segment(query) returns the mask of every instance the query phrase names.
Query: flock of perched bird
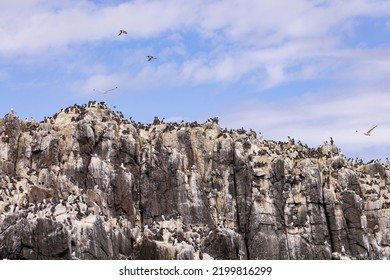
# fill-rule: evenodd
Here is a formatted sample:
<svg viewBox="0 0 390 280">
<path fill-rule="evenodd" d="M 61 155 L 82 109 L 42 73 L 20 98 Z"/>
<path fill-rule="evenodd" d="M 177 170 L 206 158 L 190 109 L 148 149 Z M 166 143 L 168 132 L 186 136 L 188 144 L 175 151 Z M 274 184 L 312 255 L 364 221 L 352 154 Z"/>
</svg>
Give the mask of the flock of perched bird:
<svg viewBox="0 0 390 280">
<path fill-rule="evenodd" d="M 203 127 L 201 136 L 210 141 L 215 141 L 215 151 L 217 156 L 223 148 L 224 139 L 230 138 L 241 145 L 249 163 L 249 167 L 253 169 L 252 187 L 259 190 L 259 197 L 266 197 L 268 191 L 261 185 L 265 175 L 260 170 L 270 170 L 273 159 L 282 158 L 291 163 L 292 171 L 284 177 L 285 183 L 292 185 L 299 184 L 304 180 L 303 171 L 306 162 L 318 162 L 318 166 L 322 166 L 324 181 L 328 186 L 334 185 L 334 194 L 338 195 L 349 190 L 335 182 L 338 175 L 332 179 L 332 175 L 343 169 L 353 170 L 367 197 L 383 201 L 382 209 L 390 207 L 389 195 L 381 177 L 367 176 L 363 161 L 357 159 L 346 159 L 339 151 L 332 138 L 322 146 L 315 148 L 311 148 L 297 140 L 288 136 L 288 142 L 275 141 L 262 139 L 261 134 L 251 130 L 247 132 L 244 128 L 233 130 L 219 128 L 219 121 L 218 117 L 208 119 L 204 124 L 181 122 L 167 122 L 155 116 L 153 123 L 145 124 L 135 122 L 131 119 L 127 119 L 119 112 L 112 112 L 104 102 L 91 101 L 82 106 L 76 105 L 63 109 L 52 117 L 46 118 L 43 122 L 27 121 L 26 126 L 33 137 L 40 129 L 46 133 L 56 134 L 55 126 L 57 117 L 60 124 L 64 118 L 74 122 L 91 119 L 87 114 L 95 115 L 101 111 L 101 122 L 107 122 L 111 120 L 120 124 L 132 124 L 128 126 L 121 126 L 122 134 L 128 134 L 134 129 L 147 140 L 148 145 L 154 145 L 158 133 L 180 132 L 184 129 Z M 95 216 L 110 225 L 113 232 L 127 232 L 128 220 L 123 216 L 111 216 L 110 212 L 103 210 L 100 203 L 101 191 L 97 188 L 89 191 L 79 188 L 65 193 L 60 197 L 53 199 L 49 198 L 35 201 L 33 195 L 29 195 L 31 186 L 35 185 L 34 181 L 39 179 L 38 171 L 30 169 L 25 177 L 17 178 L 6 176 L 0 176 L 0 222 L 10 215 L 25 215 L 28 221 L 43 218 L 48 220 L 62 222 L 64 229 L 68 231 L 70 236 L 74 235 L 75 229 L 80 228 L 80 233 L 84 230 L 82 224 Z M 140 242 L 144 236 L 151 240 L 158 241 L 175 246 L 192 246 L 196 255 L 199 259 L 205 256 L 202 246 L 202 242 L 207 239 L 212 239 L 213 230 L 205 224 L 185 224 L 181 216 L 173 215 L 147 217 L 142 224 L 139 217 L 134 218 L 138 222 L 131 227 L 131 240 L 134 246 Z M 213 200 L 220 196 L 218 189 L 210 187 L 207 198 L 210 202 L 210 212 L 215 214 L 215 232 L 220 231 L 234 233 L 235 229 L 230 226 L 230 221 L 216 211 Z M 223 171 L 219 168 L 215 168 L 210 173 L 206 182 L 210 186 L 224 178 Z M 388 171 L 389 161 L 385 164 L 375 161 L 374 165 Z M 183 170 L 184 174 L 195 172 L 197 166 L 189 167 Z M 152 161 L 160 156 L 153 150 L 150 157 Z M 205 133 L 210 128 L 217 128 L 215 134 Z M 363 134 L 369 137 L 377 125 Z M 211 154 L 204 153 L 205 157 L 214 158 L 214 147 Z M 286 225 L 292 228 L 296 225 L 292 222 Z M 291 190 L 287 189 L 284 195 L 288 196 Z M 0 127 L 0 134 L 7 130 Z M 123 162 L 119 166 L 126 171 Z M 140 166 L 144 157 L 140 155 Z M 78 253 L 74 253 L 74 257 L 79 257 Z M 27 198 L 19 200 L 23 195 Z M 97 156 L 92 152 L 91 157 Z M 54 128 L 50 133 L 49 128 Z"/>
</svg>

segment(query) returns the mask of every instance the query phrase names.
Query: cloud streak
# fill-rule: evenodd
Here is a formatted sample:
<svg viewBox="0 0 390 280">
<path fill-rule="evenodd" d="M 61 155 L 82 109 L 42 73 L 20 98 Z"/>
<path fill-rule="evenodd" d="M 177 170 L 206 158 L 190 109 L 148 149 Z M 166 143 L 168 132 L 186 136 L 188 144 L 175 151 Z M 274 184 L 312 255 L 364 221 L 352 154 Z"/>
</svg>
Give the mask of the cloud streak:
<svg viewBox="0 0 390 280">
<path fill-rule="evenodd" d="M 340 69 L 347 69 L 352 78 L 369 79 L 372 67 L 382 74 L 388 71 L 388 54 L 385 62 L 371 59 L 388 51 L 387 48 L 350 56 L 351 50 L 343 46 L 342 37 L 354 28 L 352 22 L 358 17 L 382 17 L 390 15 L 390 2 L 382 1 L 359 0 L 351 2 L 329 1 L 309 1 L 299 0 L 289 1 L 287 8 L 285 1 L 201 1 L 137 1 L 125 2 L 114 5 L 99 6 L 91 1 L 65 1 L 60 4 L 45 0 L 29 0 L 24 4 L 2 3 L 0 33 L 2 40 L 0 47 L 0 55 L 33 55 L 54 50 L 69 49 L 76 53 L 82 45 L 118 41 L 116 34 L 119 29 L 126 29 L 128 33 L 128 40 L 143 39 L 159 41 L 166 34 L 197 32 L 212 49 L 198 57 L 182 56 L 175 60 L 178 67 L 166 67 L 173 70 L 171 77 L 180 76 L 182 81 L 193 84 L 212 83 L 232 83 L 249 76 L 249 80 L 255 82 L 260 90 L 273 87 L 283 83 L 296 80 L 329 77 L 331 73 L 326 73 L 331 63 Z M 16 10 L 21 16 L 16 18 L 7 16 L 10 10 Z M 181 46 L 182 53 L 186 54 L 189 47 L 188 43 Z M 290 69 L 301 69 L 296 71 Z"/>
<path fill-rule="evenodd" d="M 358 156 L 366 158 L 380 157 L 377 151 L 378 147 L 387 147 L 387 152 L 390 152 L 389 142 L 390 136 L 390 126 L 387 121 L 387 117 L 390 110 L 390 104 L 386 101 L 388 97 L 388 91 L 375 91 L 357 88 L 353 90 L 352 89 L 327 92 L 311 93 L 298 99 L 288 98 L 276 101 L 259 101 L 255 100 L 247 101 L 220 110 L 222 124 L 227 127 L 236 128 L 243 127 L 247 129 L 251 128 L 261 132 L 268 139 L 286 141 L 288 135 L 309 144 L 314 147 L 322 144 L 324 139 L 328 140 L 331 135 L 336 140 L 336 144 L 343 148 L 350 156 Z M 378 129 L 369 137 L 364 136 L 361 132 L 365 132 L 378 123 Z M 356 130 L 361 131 L 356 134 Z M 372 151 L 367 151 L 370 147 Z"/>
</svg>

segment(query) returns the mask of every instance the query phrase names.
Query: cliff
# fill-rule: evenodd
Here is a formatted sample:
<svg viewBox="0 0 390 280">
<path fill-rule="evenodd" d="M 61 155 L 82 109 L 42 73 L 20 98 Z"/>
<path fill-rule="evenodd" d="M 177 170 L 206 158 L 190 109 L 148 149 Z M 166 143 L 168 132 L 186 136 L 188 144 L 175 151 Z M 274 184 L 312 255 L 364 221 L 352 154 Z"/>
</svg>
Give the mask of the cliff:
<svg viewBox="0 0 390 280">
<path fill-rule="evenodd" d="M 153 124 L 143 124 L 124 119 L 121 113 L 114 113 L 103 103 L 90 102 L 83 106 L 72 106 L 39 123 L 33 120 L 20 120 L 13 111 L 0 119 L 0 258 L 17 259 L 349 259 L 390 259 L 390 222 L 389 165 L 374 161 L 368 164 L 356 159 L 346 159 L 335 145 L 329 143 L 315 149 L 291 139 L 288 143 L 264 140 L 253 131 L 220 129 L 217 118 L 213 118 L 204 123 L 165 123 L 155 118 Z"/>
</svg>

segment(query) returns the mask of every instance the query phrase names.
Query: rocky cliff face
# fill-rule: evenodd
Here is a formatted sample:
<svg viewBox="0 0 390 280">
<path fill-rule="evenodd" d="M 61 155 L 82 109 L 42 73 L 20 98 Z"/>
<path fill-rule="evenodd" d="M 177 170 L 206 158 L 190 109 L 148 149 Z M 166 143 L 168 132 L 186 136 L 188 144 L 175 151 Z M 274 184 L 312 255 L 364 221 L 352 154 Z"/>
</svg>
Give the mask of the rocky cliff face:
<svg viewBox="0 0 390 280">
<path fill-rule="evenodd" d="M 114 113 L 103 103 L 92 102 L 84 106 L 72 106 L 41 122 L 20 120 L 14 113 L 7 114 L 0 121 L 0 258 L 17 259 L 307 259 L 390 259 L 390 205 L 389 166 L 378 162 L 363 164 L 360 160 L 347 160 L 333 143 L 314 149 L 291 140 L 286 143 L 263 140 L 252 131 L 221 129 L 216 118 L 203 123 L 165 123 L 155 119 L 153 124 L 145 125 L 124 119 L 120 113 Z"/>
</svg>

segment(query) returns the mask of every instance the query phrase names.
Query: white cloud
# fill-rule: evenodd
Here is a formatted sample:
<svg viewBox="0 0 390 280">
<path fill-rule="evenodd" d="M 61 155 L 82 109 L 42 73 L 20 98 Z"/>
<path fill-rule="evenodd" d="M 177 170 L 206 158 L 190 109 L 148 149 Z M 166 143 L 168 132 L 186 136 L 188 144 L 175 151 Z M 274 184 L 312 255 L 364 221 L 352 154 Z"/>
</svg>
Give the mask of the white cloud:
<svg viewBox="0 0 390 280">
<path fill-rule="evenodd" d="M 173 86 L 183 83 L 178 79 L 180 78 L 177 73 L 177 65 L 168 63 L 160 65 L 154 65 L 151 63 L 147 63 L 145 58 L 143 58 L 141 63 L 146 63 L 150 65 L 144 67 L 138 72 L 134 74 L 129 72 L 104 73 L 91 75 L 85 82 L 82 82 L 81 89 L 84 94 L 92 94 L 94 88 L 99 89 L 103 89 L 112 87 L 118 85 L 122 92 L 135 93 L 153 89 Z M 76 84 L 79 85 L 80 81 Z M 175 78 L 172 78 L 172 74 Z"/>
<path fill-rule="evenodd" d="M 135 49 L 124 55 L 123 64 L 115 74 L 126 78 L 120 79 L 124 87 L 132 91 L 138 91 L 171 87 L 179 87 L 189 85 L 193 86 L 207 84 L 232 84 L 242 82 L 245 77 L 247 84 L 251 83 L 258 92 L 262 90 L 297 81 L 324 79 L 343 84 L 366 86 L 389 85 L 387 77 L 390 69 L 390 57 L 387 49 L 367 49 L 361 50 L 337 49 L 333 48 L 332 38 L 329 43 L 323 43 L 319 40 L 314 39 L 309 41 L 297 41 L 289 42 L 274 48 L 246 49 L 233 50 L 228 52 L 216 51 L 211 54 L 202 54 L 191 58 L 183 45 L 174 46 L 170 48 L 164 48 L 159 51 L 151 49 Z M 154 63 L 145 63 L 145 55 L 150 53 L 157 55 L 159 59 Z M 99 76 L 113 76 L 101 67 L 102 71 L 93 73 L 90 77 Z M 180 60 L 175 60 L 176 55 Z"/>
<path fill-rule="evenodd" d="M 343 73 L 341 73 L 340 78 L 348 79 L 353 79 L 355 84 L 365 84 L 372 83 L 377 85 L 380 84 L 383 86 L 390 86 L 390 82 L 388 78 L 388 73 L 390 73 L 390 55 L 388 49 L 383 49 L 379 48 L 374 50 L 366 50 L 348 51 L 348 54 L 345 54 L 344 58 L 346 60 L 347 70 Z"/>
<path fill-rule="evenodd" d="M 116 5 L 98 6 L 89 1 L 65 1 L 31 0 L 29 1 L 3 1 L 0 6 L 2 42 L 1 51 L 12 51 L 23 52 L 29 50 L 41 51 L 50 46 L 60 46 L 76 43 L 82 43 L 100 40 L 109 40 L 121 28 L 127 29 L 131 38 L 158 36 L 168 31 L 181 30 L 194 30 L 203 34 L 216 35 L 221 31 L 230 42 L 245 45 L 267 46 L 267 44 L 280 43 L 286 40 L 308 38 L 319 38 L 329 35 L 333 28 L 340 28 L 342 23 L 356 16 L 380 16 L 389 15 L 390 3 L 386 1 L 357 0 L 353 1 L 329 1 L 329 4 L 318 7 L 314 1 L 295 0 L 287 2 L 271 0 L 259 1 L 255 0 L 205 1 L 207 0 L 187 1 L 172 0 L 168 1 L 132 1 Z M 27 43 L 30 48 L 23 48 Z"/>
<path fill-rule="evenodd" d="M 98 90 L 99 91 L 104 91 L 115 87 L 118 86 L 120 80 L 124 80 L 122 76 L 117 74 L 112 74 L 110 75 L 95 75 L 88 79 L 81 87 L 81 92 L 85 94 L 95 94 L 94 89 Z"/>
<path fill-rule="evenodd" d="M 57 6 L 49 4 L 54 1 L 30 1 L 21 9 L 22 4 L 16 5 L 1 3 L 0 8 L 0 17 L 4 16 L 1 22 L 0 34 L 2 35 L 2 43 L 0 47 L 0 52 L 7 53 L 38 53 L 52 47 L 59 47 L 103 40 L 115 40 L 119 29 L 126 29 L 129 37 L 138 38 L 143 37 L 156 36 L 171 29 L 179 28 L 186 24 L 191 18 L 191 12 L 192 4 L 181 5 L 180 1 L 163 2 L 159 1 L 133 1 L 113 6 L 97 6 L 87 1 L 69 1 L 74 5 L 65 5 Z M 47 8 L 42 8 L 47 4 Z M 17 13 L 18 17 L 14 18 Z"/>
<path fill-rule="evenodd" d="M 262 133 L 266 139 L 286 141 L 288 135 L 313 147 L 320 145 L 331 136 L 335 139 L 337 145 L 352 156 L 375 157 L 375 151 L 386 149 L 390 153 L 390 126 L 387 121 L 390 108 L 388 91 L 373 91 L 369 89 L 344 89 L 337 91 L 312 93 L 298 99 L 288 98 L 284 100 L 272 101 L 265 101 L 251 100 L 220 110 L 220 119 L 223 126 L 230 128 L 238 128 L 243 127 L 247 129 L 251 128 Z M 361 133 L 356 133 L 356 129 L 363 133 L 376 124 L 379 126 L 369 138 Z M 353 150 L 355 155 L 351 154 Z"/>
<path fill-rule="evenodd" d="M 347 73 L 351 76 L 355 74 L 357 78 L 366 77 L 367 72 L 382 75 L 387 72 L 388 65 L 377 59 L 375 63 L 366 61 L 372 56 L 377 56 L 376 50 L 363 56 L 355 55 L 352 61 L 349 49 L 343 49 L 339 35 L 345 32 L 351 32 L 355 26 L 351 22 L 358 16 L 382 17 L 390 14 L 390 2 L 366 0 L 346 1 L 311 1 L 299 0 L 287 1 L 263 0 L 240 0 L 208 1 L 204 0 L 186 1 L 173 0 L 169 1 L 149 1 L 143 0 L 100 6 L 90 1 L 60 1 L 36 0 L 22 1 L 3 1 L 0 5 L 0 33 L 2 40 L 0 47 L 0 55 L 39 54 L 54 50 L 61 51 L 71 48 L 75 53 L 86 44 L 126 39 L 116 36 L 119 29 L 126 29 L 129 33 L 126 40 L 153 38 L 157 41 L 167 34 L 176 40 L 174 46 L 159 51 L 162 57 L 178 55 L 177 67 L 168 62 L 168 66 L 161 66 L 173 71 L 164 78 L 196 84 L 207 83 L 228 83 L 235 82 L 246 76 L 258 85 L 259 90 L 294 80 L 315 78 L 322 75 L 327 76 L 323 69 L 333 63 L 332 72 L 339 67 L 343 69 L 361 66 L 362 71 L 357 67 Z M 189 57 L 190 42 L 183 43 L 179 35 L 188 31 L 200 33 L 211 50 L 195 57 Z M 292 68 L 300 69 L 297 71 L 287 71 Z M 143 74 L 139 73 L 138 77 L 143 80 Z M 365 62 L 358 63 L 364 57 Z"/>
</svg>

